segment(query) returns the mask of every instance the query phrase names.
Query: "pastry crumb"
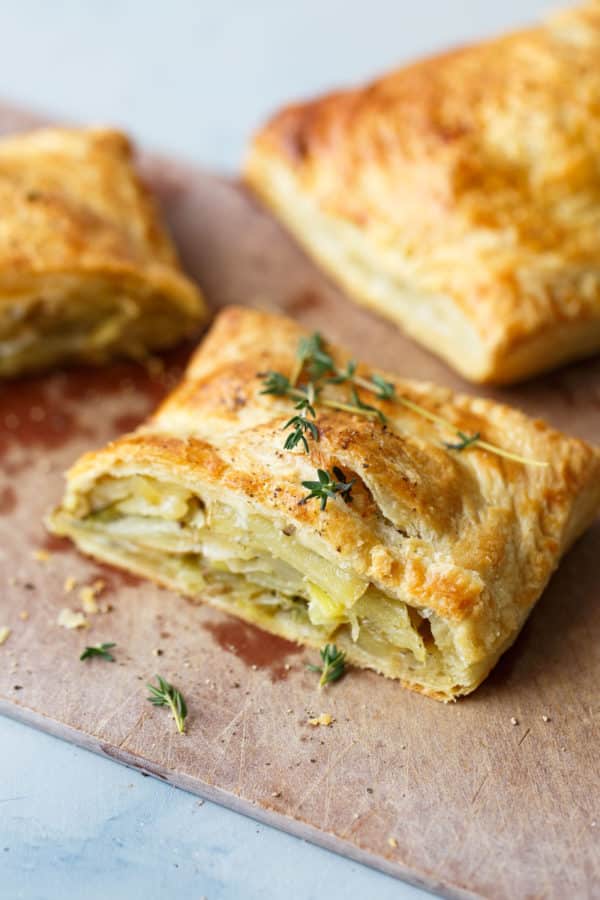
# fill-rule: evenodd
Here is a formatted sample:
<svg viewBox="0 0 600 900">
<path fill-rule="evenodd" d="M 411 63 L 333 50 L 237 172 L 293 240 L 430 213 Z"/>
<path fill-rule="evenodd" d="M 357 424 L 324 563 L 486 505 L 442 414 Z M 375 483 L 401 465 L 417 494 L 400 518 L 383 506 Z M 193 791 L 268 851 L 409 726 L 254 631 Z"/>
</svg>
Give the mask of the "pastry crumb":
<svg viewBox="0 0 600 900">
<path fill-rule="evenodd" d="M 550 717 L 547 715 L 542 715 L 542 721 L 546 723 L 547 723 L 551 721 Z"/>
<path fill-rule="evenodd" d="M 307 721 L 311 726 L 316 727 L 323 725 L 327 727 L 333 724 L 334 719 L 330 714 L 326 713 L 322 713 L 317 717 L 311 718 Z"/>
<path fill-rule="evenodd" d="M 57 619 L 57 624 L 68 629 L 87 628 L 89 624 L 83 613 L 75 611 L 69 608 L 63 608 L 60 612 Z"/>
<path fill-rule="evenodd" d="M 158 648 L 154 648 L 152 651 L 153 655 L 158 657 L 162 655 L 163 653 L 162 649 Z"/>
<path fill-rule="evenodd" d="M 281 797 L 281 791 L 275 791 L 270 795 L 274 798 L 278 798 Z"/>
<path fill-rule="evenodd" d="M 51 558 L 51 554 L 49 551 L 42 548 L 38 548 L 32 552 L 32 558 L 37 561 L 42 562 L 48 562 Z"/>
<path fill-rule="evenodd" d="M 91 586 L 86 586 L 79 591 L 79 596 L 84 612 L 92 615 L 98 613 L 99 609 L 95 599 L 94 591 Z"/>
<path fill-rule="evenodd" d="M 90 585 L 82 587 L 79 592 L 79 597 L 84 611 L 89 614 L 97 614 L 100 610 L 95 598 L 102 592 L 105 586 L 105 581 L 98 579 Z"/>
<path fill-rule="evenodd" d="M 24 610 L 19 613 L 19 618 L 24 621 L 28 620 L 30 615 L 28 611 Z"/>
<path fill-rule="evenodd" d="M 68 576 L 65 580 L 64 584 L 63 589 L 65 593 L 69 593 L 74 590 L 77 585 L 77 579 L 73 576 Z"/>
<path fill-rule="evenodd" d="M 513 726 L 517 726 L 519 724 L 519 720 L 514 716 L 512 717 L 511 717 L 510 721 Z"/>
<path fill-rule="evenodd" d="M 394 837 L 390 836 L 387 841 L 388 845 L 392 848 L 396 848 L 398 847 L 398 843 L 397 841 Z"/>
<path fill-rule="evenodd" d="M 11 629 L 7 626 L 2 626 L 4 627 L 0 627 L 0 645 L 6 642 L 11 633 Z"/>
</svg>

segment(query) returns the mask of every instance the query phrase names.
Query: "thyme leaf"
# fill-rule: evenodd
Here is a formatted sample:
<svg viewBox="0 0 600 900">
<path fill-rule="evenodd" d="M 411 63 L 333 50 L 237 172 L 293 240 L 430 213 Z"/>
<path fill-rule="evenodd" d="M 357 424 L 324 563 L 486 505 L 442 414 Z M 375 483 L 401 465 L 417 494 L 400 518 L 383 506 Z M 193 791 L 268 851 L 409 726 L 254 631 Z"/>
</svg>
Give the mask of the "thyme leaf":
<svg viewBox="0 0 600 900">
<path fill-rule="evenodd" d="M 259 391 L 261 395 L 286 396 L 291 388 L 290 379 L 281 373 L 274 371 L 268 371 L 262 375 L 263 379 L 263 390 Z"/>
<path fill-rule="evenodd" d="M 107 661 L 115 662 L 115 658 L 109 651 L 117 645 L 113 642 L 108 643 L 103 643 L 91 646 L 87 646 L 81 654 L 79 658 L 82 661 L 94 657 L 99 657 Z"/>
<path fill-rule="evenodd" d="M 297 354 L 298 364 L 300 368 L 298 374 L 305 368 L 312 381 L 317 381 L 329 372 L 335 370 L 335 364 L 333 359 L 326 349 L 325 343 L 319 332 L 315 332 L 307 337 L 302 337 L 299 342 Z"/>
<path fill-rule="evenodd" d="M 292 427 L 293 431 L 287 435 L 284 445 L 284 449 L 289 450 L 295 449 L 298 444 L 302 443 L 307 454 L 310 452 L 308 442 L 306 437 L 306 433 L 310 434 L 314 440 L 319 441 L 319 432 L 315 423 L 307 418 L 299 415 L 296 415 L 288 420 L 288 422 L 284 425 L 284 429 Z"/>
<path fill-rule="evenodd" d="M 185 720 L 187 716 L 187 707 L 184 699 L 181 693 L 173 686 L 160 676 L 156 674 L 157 686 L 148 682 L 147 686 L 151 693 L 147 700 L 157 707 L 167 706 L 171 711 L 179 733 L 185 733 Z"/>
<path fill-rule="evenodd" d="M 359 411 L 372 413 L 377 416 L 382 424 L 386 424 L 387 419 L 383 412 L 378 408 L 363 402 L 360 398 L 355 388 L 353 386 L 351 393 L 354 406 L 356 406 Z"/>
<path fill-rule="evenodd" d="M 306 667 L 311 671 L 320 673 L 319 688 L 325 687 L 327 685 L 340 679 L 344 673 L 345 669 L 345 652 L 338 650 L 335 644 L 326 644 L 320 651 L 322 665 L 318 666 L 310 664 Z"/>
<path fill-rule="evenodd" d="M 309 494 L 304 497 L 299 501 L 300 505 L 307 503 L 310 499 L 320 499 L 320 510 L 325 510 L 328 499 L 332 499 L 339 494 L 346 503 L 351 503 L 353 499 L 351 492 L 352 487 L 356 479 L 351 479 L 349 482 L 345 480 L 344 472 L 338 467 L 333 467 L 333 475 L 322 469 L 317 469 L 318 481 L 302 481 L 302 486 L 309 490 Z"/>
<path fill-rule="evenodd" d="M 481 437 L 480 432 L 477 432 L 472 435 L 467 435 L 461 431 L 457 431 L 457 435 L 460 439 L 460 441 L 455 443 L 444 442 L 444 445 L 448 450 L 461 451 L 473 445 L 477 444 Z"/>
</svg>

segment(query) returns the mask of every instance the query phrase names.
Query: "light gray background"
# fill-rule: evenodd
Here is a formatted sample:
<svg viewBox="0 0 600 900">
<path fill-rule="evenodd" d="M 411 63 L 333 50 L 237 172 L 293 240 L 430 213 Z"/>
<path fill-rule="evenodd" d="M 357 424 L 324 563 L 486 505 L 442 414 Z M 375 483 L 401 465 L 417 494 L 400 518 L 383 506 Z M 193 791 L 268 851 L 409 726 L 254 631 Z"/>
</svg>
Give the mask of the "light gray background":
<svg viewBox="0 0 600 900">
<path fill-rule="evenodd" d="M 285 101 L 358 81 L 419 54 L 519 26 L 557 5 L 546 0 L 263 0 L 96 0 L 0 1 L 0 96 L 58 116 L 89 123 L 108 123 L 126 127 L 147 145 L 176 153 L 210 167 L 235 171 L 248 136 L 263 117 Z M 34 900 L 171 898 L 201 900 L 328 898 L 332 900 L 416 898 L 424 895 L 389 878 L 208 803 L 200 806 L 195 798 L 10 721 L 0 719 L 0 898 Z"/>
</svg>

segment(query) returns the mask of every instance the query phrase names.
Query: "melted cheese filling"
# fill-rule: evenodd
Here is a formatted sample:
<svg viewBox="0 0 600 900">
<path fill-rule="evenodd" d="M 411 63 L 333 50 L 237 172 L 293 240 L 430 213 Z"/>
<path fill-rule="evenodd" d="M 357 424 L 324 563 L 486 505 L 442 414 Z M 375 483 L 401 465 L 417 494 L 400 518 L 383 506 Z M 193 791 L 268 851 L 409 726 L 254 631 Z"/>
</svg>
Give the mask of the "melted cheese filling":
<svg viewBox="0 0 600 900">
<path fill-rule="evenodd" d="M 336 641 L 355 662 L 418 685 L 457 694 L 464 676 L 472 677 L 472 670 L 460 662 L 448 624 L 429 611 L 419 610 L 386 594 L 349 569 L 322 556 L 299 540 L 292 525 L 282 527 L 245 505 L 227 506 L 207 489 L 202 499 L 185 487 L 139 475 L 119 478 L 105 476 L 95 483 L 88 495 L 72 500 L 72 508 L 62 509 L 52 522 L 56 531 L 72 536 L 83 550 L 162 581 L 190 596 L 209 601 L 286 637 L 319 646 L 326 640 Z"/>
</svg>

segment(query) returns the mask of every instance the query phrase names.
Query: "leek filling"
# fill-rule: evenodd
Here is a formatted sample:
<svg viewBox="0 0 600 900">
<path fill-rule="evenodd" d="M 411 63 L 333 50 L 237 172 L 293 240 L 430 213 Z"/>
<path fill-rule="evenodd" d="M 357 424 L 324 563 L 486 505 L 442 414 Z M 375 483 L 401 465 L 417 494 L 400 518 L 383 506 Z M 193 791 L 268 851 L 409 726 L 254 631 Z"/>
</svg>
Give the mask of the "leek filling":
<svg viewBox="0 0 600 900">
<path fill-rule="evenodd" d="M 181 334 L 183 317 L 166 311 L 159 297 L 146 297 L 142 308 L 132 297 L 119 294 L 118 288 L 103 283 L 95 288 L 71 286 L 54 295 L 51 290 L 46 297 L 14 298 L 5 300 L 0 318 L 0 374 L 10 374 L 23 368 L 43 367 L 63 358 L 74 357 L 94 359 L 103 359 L 107 353 L 123 353 L 129 356 L 142 356 L 146 345 L 159 347 L 173 342 Z"/>
<path fill-rule="evenodd" d="M 335 640 L 356 650 L 357 661 L 424 684 L 448 674 L 448 652 L 459 663 L 447 625 L 428 610 L 419 610 L 386 594 L 351 571 L 320 555 L 297 539 L 293 526 L 280 526 L 245 506 L 227 505 L 206 491 L 203 500 L 182 486 L 139 475 L 117 478 L 102 476 L 86 497 L 75 500 L 66 520 L 63 508 L 59 530 L 75 535 L 85 550 L 101 545 L 109 557 L 127 560 L 192 596 L 221 598 L 219 604 L 289 637 L 311 642 Z"/>
</svg>

